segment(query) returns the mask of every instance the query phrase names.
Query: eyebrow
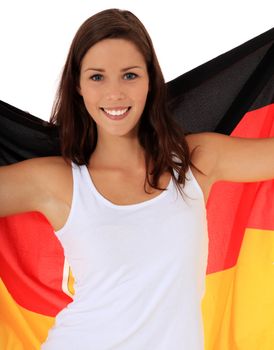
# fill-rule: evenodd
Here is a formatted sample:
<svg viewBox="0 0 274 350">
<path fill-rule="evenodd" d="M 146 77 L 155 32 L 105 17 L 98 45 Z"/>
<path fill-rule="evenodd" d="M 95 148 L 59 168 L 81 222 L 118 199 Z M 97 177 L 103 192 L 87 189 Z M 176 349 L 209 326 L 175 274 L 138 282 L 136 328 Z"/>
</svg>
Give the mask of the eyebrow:
<svg viewBox="0 0 274 350">
<path fill-rule="evenodd" d="M 121 69 L 121 72 L 127 71 L 127 70 L 136 68 L 143 69 L 142 67 L 138 66 L 132 66 L 128 67 Z M 95 68 L 91 67 L 89 68 L 88 68 L 84 71 L 92 70 L 101 72 L 105 72 L 105 70 L 101 68 Z"/>
</svg>

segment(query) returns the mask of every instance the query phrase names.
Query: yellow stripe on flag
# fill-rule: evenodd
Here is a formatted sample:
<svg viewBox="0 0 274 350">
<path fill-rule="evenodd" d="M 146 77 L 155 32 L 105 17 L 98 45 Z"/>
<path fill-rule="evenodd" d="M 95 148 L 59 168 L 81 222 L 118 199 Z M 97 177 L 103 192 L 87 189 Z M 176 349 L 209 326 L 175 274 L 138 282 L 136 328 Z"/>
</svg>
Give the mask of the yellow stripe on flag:
<svg viewBox="0 0 274 350">
<path fill-rule="evenodd" d="M 206 293 L 202 304 L 204 320 L 205 334 L 205 350 L 274 350 L 274 231 L 269 230 L 252 229 L 248 228 L 245 233 L 237 265 L 230 269 L 206 275 Z"/>
<path fill-rule="evenodd" d="M 42 342 L 46 339 L 49 328 L 51 328 L 54 322 L 54 318 L 38 314 L 25 309 L 17 304 L 11 296 L 0 278 L 0 325 L 1 323 L 0 332 L 0 350 L 35 350 L 39 349 Z"/>
</svg>

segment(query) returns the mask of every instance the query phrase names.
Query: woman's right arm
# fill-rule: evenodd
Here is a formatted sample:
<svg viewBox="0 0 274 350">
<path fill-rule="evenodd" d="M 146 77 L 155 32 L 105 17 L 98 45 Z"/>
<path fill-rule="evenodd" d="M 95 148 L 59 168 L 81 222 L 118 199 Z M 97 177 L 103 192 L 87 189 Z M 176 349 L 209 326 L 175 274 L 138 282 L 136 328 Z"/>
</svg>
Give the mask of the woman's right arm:
<svg viewBox="0 0 274 350">
<path fill-rule="evenodd" d="M 0 216 L 5 216 L 30 211 L 39 211 L 42 202 L 46 199 L 47 195 L 46 185 L 43 188 L 43 166 L 41 166 L 43 162 L 42 158 L 36 158 L 32 159 L 26 160 L 17 163 L 5 166 L 0 166 Z"/>
</svg>

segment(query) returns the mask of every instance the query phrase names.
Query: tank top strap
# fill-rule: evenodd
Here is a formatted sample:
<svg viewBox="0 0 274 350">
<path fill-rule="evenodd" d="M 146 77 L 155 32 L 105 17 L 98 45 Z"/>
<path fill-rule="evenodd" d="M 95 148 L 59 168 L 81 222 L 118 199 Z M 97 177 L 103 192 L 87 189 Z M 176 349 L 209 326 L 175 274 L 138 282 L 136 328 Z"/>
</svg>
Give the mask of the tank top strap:
<svg viewBox="0 0 274 350">
<path fill-rule="evenodd" d="M 82 187 L 82 183 L 84 182 L 87 186 L 89 184 L 89 180 L 90 180 L 86 165 L 85 164 L 81 165 L 78 165 L 72 161 L 71 162 L 73 179 L 73 183 L 75 186 L 75 188 L 78 188 L 80 183 Z"/>
</svg>

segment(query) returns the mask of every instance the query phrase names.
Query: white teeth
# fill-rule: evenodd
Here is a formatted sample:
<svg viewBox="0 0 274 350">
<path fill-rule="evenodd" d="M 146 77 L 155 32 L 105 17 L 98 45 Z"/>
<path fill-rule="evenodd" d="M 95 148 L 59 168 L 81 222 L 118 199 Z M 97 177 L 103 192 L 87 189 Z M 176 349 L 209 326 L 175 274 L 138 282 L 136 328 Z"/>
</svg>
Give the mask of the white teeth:
<svg viewBox="0 0 274 350">
<path fill-rule="evenodd" d="M 102 109 L 109 114 L 114 115 L 121 115 L 125 113 L 129 108 L 125 108 L 127 109 L 119 110 L 112 110 Z"/>
</svg>

